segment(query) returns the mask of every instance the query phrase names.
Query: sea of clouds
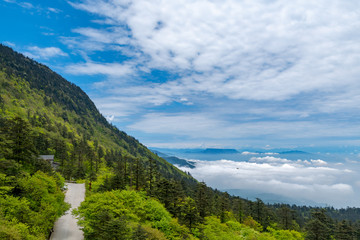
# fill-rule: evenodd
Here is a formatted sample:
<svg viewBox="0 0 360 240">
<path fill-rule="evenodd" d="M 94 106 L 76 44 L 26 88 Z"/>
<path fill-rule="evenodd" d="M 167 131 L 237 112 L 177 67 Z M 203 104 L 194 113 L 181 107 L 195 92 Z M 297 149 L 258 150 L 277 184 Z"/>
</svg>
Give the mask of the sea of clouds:
<svg viewBox="0 0 360 240">
<path fill-rule="evenodd" d="M 330 205 L 335 207 L 360 206 L 359 195 L 360 186 L 359 175 L 357 169 L 358 161 L 352 161 L 336 162 L 329 163 L 321 159 L 304 159 L 292 160 L 285 158 L 263 154 L 259 157 L 257 153 L 244 153 L 251 156 L 248 161 L 218 160 L 214 161 L 196 160 L 190 160 L 195 163 L 196 168 L 192 169 L 181 167 L 183 171 L 190 172 L 197 180 L 206 182 L 209 186 L 219 189 L 234 189 L 251 190 L 260 193 L 267 193 L 279 195 L 288 198 L 320 203 Z"/>
</svg>

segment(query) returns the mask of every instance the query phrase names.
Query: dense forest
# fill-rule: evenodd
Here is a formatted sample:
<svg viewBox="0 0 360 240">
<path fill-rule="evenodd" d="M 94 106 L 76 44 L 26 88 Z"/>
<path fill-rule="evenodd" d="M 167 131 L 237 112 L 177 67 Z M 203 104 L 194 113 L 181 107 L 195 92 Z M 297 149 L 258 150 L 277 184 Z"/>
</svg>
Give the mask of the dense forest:
<svg viewBox="0 0 360 240">
<path fill-rule="evenodd" d="M 269 205 L 260 200 L 250 201 L 210 188 L 203 182 L 199 182 L 150 151 L 135 139 L 108 123 L 85 93 L 79 88 L 44 66 L 20 54 L 5 46 L 0 46 L 0 239 L 46 239 L 56 218 L 62 215 L 69 207 L 64 201 L 63 189 L 65 180 L 85 181 L 87 185 L 87 196 L 81 207 L 74 212 L 79 218 L 86 239 L 341 239 L 360 239 L 360 209 L 356 208 L 340 209 L 293 206 L 281 204 Z M 54 170 L 47 161 L 39 159 L 39 155 L 54 155 L 59 167 Z"/>
</svg>

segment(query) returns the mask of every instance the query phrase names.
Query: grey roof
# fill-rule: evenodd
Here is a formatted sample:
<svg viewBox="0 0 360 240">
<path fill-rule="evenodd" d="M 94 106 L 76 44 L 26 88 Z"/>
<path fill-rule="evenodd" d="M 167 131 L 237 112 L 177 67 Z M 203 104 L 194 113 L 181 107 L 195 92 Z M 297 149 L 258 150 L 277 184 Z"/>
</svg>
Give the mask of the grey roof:
<svg viewBox="0 0 360 240">
<path fill-rule="evenodd" d="M 45 160 L 54 160 L 54 155 L 39 155 L 39 157 Z"/>
</svg>

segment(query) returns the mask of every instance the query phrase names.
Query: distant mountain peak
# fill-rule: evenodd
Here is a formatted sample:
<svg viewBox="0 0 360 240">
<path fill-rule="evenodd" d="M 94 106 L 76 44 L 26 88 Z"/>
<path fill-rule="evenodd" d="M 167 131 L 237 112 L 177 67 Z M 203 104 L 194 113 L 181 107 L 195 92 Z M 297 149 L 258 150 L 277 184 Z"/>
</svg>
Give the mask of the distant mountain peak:
<svg viewBox="0 0 360 240">
<path fill-rule="evenodd" d="M 239 152 L 235 149 L 230 149 L 214 148 L 207 148 L 203 150 L 198 151 L 200 152 L 198 153 L 211 154 L 234 154 Z"/>
<path fill-rule="evenodd" d="M 279 152 L 279 154 L 308 154 L 310 153 L 298 150 L 291 150 L 287 151 Z"/>
</svg>

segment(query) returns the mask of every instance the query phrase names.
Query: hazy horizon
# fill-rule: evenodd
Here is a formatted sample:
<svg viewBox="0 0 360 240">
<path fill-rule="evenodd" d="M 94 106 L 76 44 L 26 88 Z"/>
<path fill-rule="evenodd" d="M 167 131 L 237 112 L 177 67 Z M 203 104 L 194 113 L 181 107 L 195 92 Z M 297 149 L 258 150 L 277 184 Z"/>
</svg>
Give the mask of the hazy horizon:
<svg viewBox="0 0 360 240">
<path fill-rule="evenodd" d="M 163 153 L 191 161 L 195 168 L 191 168 L 182 166 L 178 167 L 183 171 L 188 172 L 199 181 L 204 181 L 207 185 L 220 190 L 241 190 L 239 195 L 244 198 L 252 198 L 258 196 L 265 201 L 269 199 L 290 204 L 318 206 L 332 206 L 336 208 L 360 207 L 360 173 L 360 155 L 358 152 L 354 153 L 305 153 L 290 152 L 286 153 L 268 152 L 243 152 L 224 154 L 212 154 L 195 151 L 163 149 Z M 271 194 L 276 195 L 277 199 L 272 199 Z M 228 191 L 235 194 L 238 191 Z M 270 198 L 266 194 L 270 194 Z"/>
</svg>

